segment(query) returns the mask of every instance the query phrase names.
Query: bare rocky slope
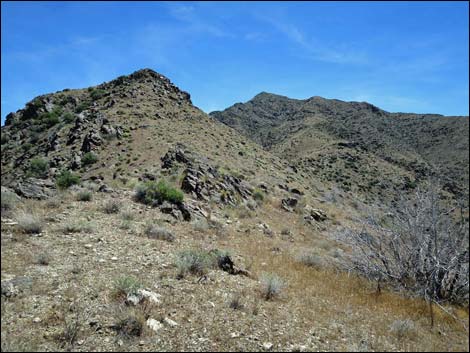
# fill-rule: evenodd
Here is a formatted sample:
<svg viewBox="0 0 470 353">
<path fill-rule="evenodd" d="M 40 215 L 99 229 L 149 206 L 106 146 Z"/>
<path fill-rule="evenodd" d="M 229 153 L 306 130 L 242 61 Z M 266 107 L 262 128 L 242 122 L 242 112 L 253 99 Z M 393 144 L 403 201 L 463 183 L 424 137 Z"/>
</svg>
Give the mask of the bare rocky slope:
<svg viewBox="0 0 470 353">
<path fill-rule="evenodd" d="M 91 88 L 66 90 L 39 96 L 17 112 L 9 114 L 1 131 L 1 184 L 2 188 L 1 237 L 1 351 L 366 351 L 431 350 L 460 351 L 468 349 L 468 307 L 448 304 L 435 308 L 434 326 L 430 327 L 428 303 L 385 284 L 379 293 L 375 283 L 345 270 L 345 263 L 354 250 L 336 236 L 342 229 L 357 228 L 372 206 L 382 216 L 397 194 L 407 195 L 438 165 L 446 176 L 446 195 L 457 198 L 466 192 L 462 180 L 468 180 L 468 119 L 435 117 L 389 114 L 365 103 L 348 103 L 316 97 L 303 101 L 263 93 L 251 101 L 209 116 L 193 105 L 190 96 L 154 70 L 144 69 Z"/>
</svg>

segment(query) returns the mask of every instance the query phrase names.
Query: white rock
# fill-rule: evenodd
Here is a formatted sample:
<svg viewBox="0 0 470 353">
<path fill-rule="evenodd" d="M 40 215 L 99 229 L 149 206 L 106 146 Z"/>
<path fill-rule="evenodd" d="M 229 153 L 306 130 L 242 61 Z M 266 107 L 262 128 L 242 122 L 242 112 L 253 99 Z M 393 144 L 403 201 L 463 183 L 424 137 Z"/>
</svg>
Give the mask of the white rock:
<svg viewBox="0 0 470 353">
<path fill-rule="evenodd" d="M 112 257 L 111 259 L 112 261 L 116 261 L 119 259 L 116 257 Z"/>
<path fill-rule="evenodd" d="M 158 332 L 163 326 L 160 322 L 154 319 L 150 318 L 149 318 L 146 323 L 148 327 L 154 331 L 154 332 Z"/>
<path fill-rule="evenodd" d="M 166 324 L 172 327 L 175 327 L 179 325 L 174 321 L 168 318 L 165 318 L 164 321 Z"/>
<path fill-rule="evenodd" d="M 33 320 L 34 323 L 38 323 L 42 321 L 41 320 L 39 317 L 35 317 Z"/>
<path fill-rule="evenodd" d="M 150 301 L 151 302 L 155 304 L 160 304 L 161 301 L 160 300 L 161 295 L 154 292 L 141 289 L 140 291 L 139 289 L 139 294 L 143 296 L 145 298 L 149 299 Z"/>
<path fill-rule="evenodd" d="M 85 244 L 84 247 L 88 249 L 92 248 L 92 244 Z"/>
<path fill-rule="evenodd" d="M 267 350 L 271 350 L 273 346 L 274 345 L 270 342 L 267 342 L 263 343 L 263 348 Z"/>
</svg>

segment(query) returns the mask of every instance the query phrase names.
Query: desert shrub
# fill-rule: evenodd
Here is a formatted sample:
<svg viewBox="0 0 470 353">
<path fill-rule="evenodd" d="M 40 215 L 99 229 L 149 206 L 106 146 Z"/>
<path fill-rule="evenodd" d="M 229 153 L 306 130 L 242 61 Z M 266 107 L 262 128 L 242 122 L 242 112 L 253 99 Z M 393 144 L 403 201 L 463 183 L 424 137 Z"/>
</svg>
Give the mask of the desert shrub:
<svg viewBox="0 0 470 353">
<path fill-rule="evenodd" d="M 119 320 L 117 324 L 113 326 L 118 333 L 118 334 L 127 338 L 132 337 L 140 336 L 142 335 L 145 323 L 145 318 L 141 315 L 130 315 L 123 319 Z"/>
<path fill-rule="evenodd" d="M 321 257 L 317 254 L 313 252 L 308 252 L 306 251 L 301 253 L 296 256 L 296 261 L 310 267 L 318 269 L 323 267 L 324 263 Z"/>
<path fill-rule="evenodd" d="M 75 118 L 75 117 L 72 113 L 68 112 L 66 112 L 62 117 L 63 121 L 67 124 L 69 124 L 73 122 L 74 122 Z"/>
<path fill-rule="evenodd" d="M 178 270 L 178 277 L 183 278 L 188 273 L 196 275 L 202 275 L 212 268 L 218 268 L 226 270 L 223 266 L 227 258 L 230 258 L 230 252 L 216 249 L 210 251 L 198 250 L 193 249 L 180 252 L 177 256 L 175 263 Z"/>
<path fill-rule="evenodd" d="M 66 233 L 91 233 L 94 231 L 95 227 L 92 223 L 86 221 L 80 220 L 78 221 L 74 221 L 65 223 L 62 227 L 62 230 Z"/>
<path fill-rule="evenodd" d="M 28 176 L 32 176 L 36 177 L 43 178 L 47 176 L 49 167 L 48 162 L 48 161 L 41 158 L 35 158 L 30 160 L 29 168 L 27 174 Z"/>
<path fill-rule="evenodd" d="M 245 307 L 244 306 L 241 293 L 235 293 L 231 298 L 229 303 L 229 307 L 232 309 L 237 310 L 241 310 Z"/>
<path fill-rule="evenodd" d="M 281 292 L 285 285 L 282 279 L 278 276 L 274 274 L 264 274 L 261 279 L 261 286 L 262 294 L 265 300 L 270 300 L 274 298 L 279 296 Z"/>
<path fill-rule="evenodd" d="M 418 189 L 412 200 L 402 200 L 390 219 L 389 225 L 383 227 L 380 216 L 372 215 L 364 221 L 362 229 L 348 229 L 339 234 L 339 239 L 354 248 L 350 256 L 344 258 L 346 268 L 357 272 L 372 280 L 386 283 L 399 290 L 404 290 L 425 299 L 429 302 L 448 302 L 468 304 L 469 286 L 468 217 L 461 210 L 457 211 L 448 208 L 440 198 L 439 186 L 432 182 L 426 190 Z M 432 311 L 430 310 L 432 324 Z"/>
<path fill-rule="evenodd" d="M 103 207 L 103 211 L 108 214 L 118 213 L 120 211 L 121 205 L 119 201 L 117 200 L 111 199 L 106 202 Z"/>
<path fill-rule="evenodd" d="M 145 235 L 150 238 L 154 239 L 163 240 L 171 242 L 175 241 L 175 237 L 172 232 L 171 232 L 165 228 L 154 224 L 147 224 L 144 231 Z"/>
<path fill-rule="evenodd" d="M 171 203 L 178 204 L 182 202 L 184 197 L 182 191 L 179 190 L 162 181 L 157 182 L 153 181 L 149 181 L 144 183 L 137 186 L 135 190 L 135 199 L 139 202 L 146 204 L 152 205 L 156 205 L 160 204 L 165 201 L 167 201 Z"/>
<path fill-rule="evenodd" d="M 124 299 L 131 295 L 137 295 L 139 291 L 142 287 L 142 285 L 136 278 L 129 276 L 124 276 L 117 278 L 114 282 L 113 294 L 115 298 Z"/>
<path fill-rule="evenodd" d="M 92 152 L 88 152 L 86 153 L 85 153 L 81 161 L 82 162 L 82 166 L 87 166 L 95 163 L 98 161 L 98 157 L 93 153 Z"/>
<path fill-rule="evenodd" d="M 73 173 L 68 170 L 62 170 L 60 174 L 57 176 L 56 181 L 58 188 L 62 189 L 66 189 L 73 185 L 76 185 L 80 183 L 80 177 L 77 175 Z"/>
<path fill-rule="evenodd" d="M 2 191 L 1 194 L 1 211 L 2 215 L 5 215 L 5 213 L 11 212 L 15 207 L 18 201 L 18 197 L 14 193 L 6 191 Z"/>
<path fill-rule="evenodd" d="M 406 320 L 395 320 L 390 326 L 390 332 L 391 332 L 398 337 L 396 338 L 402 339 L 412 334 L 415 328 L 414 322 L 413 321 L 409 319 L 404 319 Z"/>
<path fill-rule="evenodd" d="M 92 192 L 91 192 L 87 190 L 81 190 L 76 194 L 76 198 L 78 202 L 79 201 L 87 202 L 92 200 Z"/>
<path fill-rule="evenodd" d="M 135 217 L 134 213 L 131 210 L 127 209 L 121 212 L 121 216 L 123 220 L 128 221 L 133 221 Z"/>
<path fill-rule="evenodd" d="M 50 255 L 44 251 L 36 256 L 36 263 L 42 265 L 48 265 L 50 261 Z"/>
<path fill-rule="evenodd" d="M 212 262 L 207 252 L 200 250 L 187 250 L 179 253 L 176 260 L 175 264 L 178 270 L 178 277 L 182 278 L 188 273 L 199 275 L 203 275 L 211 266 Z"/>
<path fill-rule="evenodd" d="M 43 228 L 43 222 L 38 216 L 31 213 L 23 212 L 24 213 L 20 213 L 17 217 L 17 221 L 19 229 L 23 232 L 27 234 L 40 234 Z"/>
<path fill-rule="evenodd" d="M 125 230 L 129 230 L 133 227 L 132 226 L 131 222 L 127 220 L 123 220 L 119 225 L 119 229 Z"/>
<path fill-rule="evenodd" d="M 106 93 L 107 92 L 101 89 L 91 89 L 90 94 L 91 99 L 94 100 L 101 99 L 99 98 L 103 97 Z"/>
<path fill-rule="evenodd" d="M 193 222 L 193 229 L 199 232 L 205 232 L 209 229 L 209 225 L 206 219 L 199 219 Z"/>
<path fill-rule="evenodd" d="M 254 193 L 253 194 L 253 199 L 259 203 L 263 201 L 265 197 L 264 193 L 259 189 L 255 189 Z"/>
<path fill-rule="evenodd" d="M 85 110 L 89 107 L 90 103 L 86 101 L 82 101 L 84 102 L 81 102 L 76 106 L 75 111 L 76 113 L 80 113 Z"/>
<path fill-rule="evenodd" d="M 47 127 L 51 127 L 59 123 L 60 122 L 59 118 L 63 112 L 61 107 L 55 107 L 51 112 L 47 112 L 40 115 L 39 118 L 40 122 Z"/>
</svg>

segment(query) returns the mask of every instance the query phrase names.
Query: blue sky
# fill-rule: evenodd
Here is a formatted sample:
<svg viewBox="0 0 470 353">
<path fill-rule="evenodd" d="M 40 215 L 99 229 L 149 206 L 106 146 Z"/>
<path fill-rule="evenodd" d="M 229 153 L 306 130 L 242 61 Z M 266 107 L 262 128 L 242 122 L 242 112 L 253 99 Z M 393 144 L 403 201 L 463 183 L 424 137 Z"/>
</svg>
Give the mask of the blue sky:
<svg viewBox="0 0 470 353">
<path fill-rule="evenodd" d="M 262 90 L 295 98 L 305 98 L 317 95 L 329 98 L 370 102 L 388 111 L 429 112 L 450 115 L 468 115 L 469 97 L 469 23 L 467 2 L 241 2 L 1 2 L 1 108 L 2 124 L 5 115 L 20 108 L 35 96 L 68 88 L 82 88 L 101 83 L 145 67 L 151 68 L 165 75 L 180 88 L 189 92 L 195 105 L 208 112 L 225 108 L 237 102 L 247 101 Z"/>
</svg>

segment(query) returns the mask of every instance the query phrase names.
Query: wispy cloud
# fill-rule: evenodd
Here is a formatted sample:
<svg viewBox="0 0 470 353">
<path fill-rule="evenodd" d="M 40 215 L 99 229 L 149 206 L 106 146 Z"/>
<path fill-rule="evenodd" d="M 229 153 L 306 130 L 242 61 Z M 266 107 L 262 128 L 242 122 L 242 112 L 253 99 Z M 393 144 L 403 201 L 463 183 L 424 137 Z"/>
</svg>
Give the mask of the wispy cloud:
<svg viewBox="0 0 470 353">
<path fill-rule="evenodd" d="M 261 20 L 269 24 L 302 50 L 298 55 L 302 57 L 305 57 L 324 62 L 331 63 L 356 64 L 364 64 L 368 63 L 368 57 L 364 52 L 353 48 L 348 48 L 344 43 L 334 46 L 328 45 L 316 38 L 307 34 L 297 26 L 291 23 L 286 19 L 279 16 L 272 17 L 264 15 L 258 15 L 257 17 Z"/>
</svg>

